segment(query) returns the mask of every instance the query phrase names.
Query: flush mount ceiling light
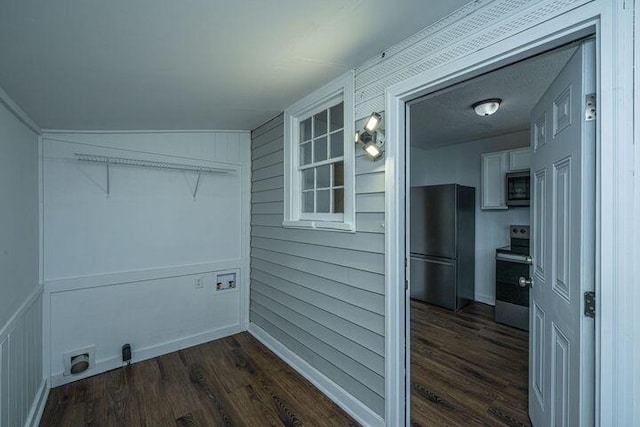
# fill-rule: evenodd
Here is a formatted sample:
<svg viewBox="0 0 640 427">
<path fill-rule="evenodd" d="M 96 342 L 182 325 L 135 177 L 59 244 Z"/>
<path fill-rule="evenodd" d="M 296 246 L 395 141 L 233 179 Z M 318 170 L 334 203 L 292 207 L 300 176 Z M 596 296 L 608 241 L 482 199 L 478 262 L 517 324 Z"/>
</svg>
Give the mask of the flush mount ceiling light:
<svg viewBox="0 0 640 427">
<path fill-rule="evenodd" d="M 478 102 L 472 105 L 472 107 L 478 116 L 488 116 L 493 114 L 498 111 L 499 108 L 502 101 L 501 99 L 496 98 L 494 99 L 489 99 Z"/>
</svg>

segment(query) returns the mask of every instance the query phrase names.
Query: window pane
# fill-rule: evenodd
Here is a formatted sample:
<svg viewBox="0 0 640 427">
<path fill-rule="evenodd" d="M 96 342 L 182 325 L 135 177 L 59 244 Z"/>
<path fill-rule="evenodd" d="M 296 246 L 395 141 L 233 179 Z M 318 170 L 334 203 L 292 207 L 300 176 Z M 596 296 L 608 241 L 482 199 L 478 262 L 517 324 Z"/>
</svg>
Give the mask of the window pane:
<svg viewBox="0 0 640 427">
<path fill-rule="evenodd" d="M 309 191 L 307 192 L 303 192 L 302 195 L 302 211 L 306 213 L 313 213 L 314 211 L 314 193 L 313 191 Z"/>
<path fill-rule="evenodd" d="M 331 153 L 331 158 L 339 157 L 343 155 L 344 141 L 343 131 L 330 135 L 330 139 L 331 143 L 330 145 Z"/>
<path fill-rule="evenodd" d="M 333 131 L 344 127 L 344 117 L 343 102 L 335 106 L 330 109 L 330 130 Z"/>
<path fill-rule="evenodd" d="M 325 110 L 315 115 L 314 116 L 314 137 L 318 137 L 327 133 L 327 111 L 329 110 Z"/>
<path fill-rule="evenodd" d="M 309 118 L 300 123 L 300 141 L 307 141 L 311 139 L 312 138 L 311 123 L 311 118 Z"/>
<path fill-rule="evenodd" d="M 325 165 L 316 168 L 316 188 L 326 188 L 330 187 L 330 165 Z"/>
<path fill-rule="evenodd" d="M 342 162 L 338 162 L 333 165 L 333 186 L 343 186 L 344 184 L 344 163 Z"/>
<path fill-rule="evenodd" d="M 344 213 L 344 189 L 334 189 L 333 191 L 334 196 L 333 205 L 333 213 Z"/>
<path fill-rule="evenodd" d="M 322 137 L 314 141 L 314 163 L 317 162 L 323 161 L 327 159 L 327 153 L 328 149 L 327 144 L 327 137 Z"/>
<path fill-rule="evenodd" d="M 303 190 L 312 189 L 314 188 L 314 168 L 309 168 L 311 169 L 307 169 L 302 172 L 302 181 L 303 179 L 302 186 Z"/>
<path fill-rule="evenodd" d="M 317 208 L 316 213 L 330 213 L 330 190 L 321 190 L 317 192 Z"/>
<path fill-rule="evenodd" d="M 312 159 L 311 157 L 312 153 L 311 148 L 312 144 L 311 143 L 307 143 L 300 146 L 300 165 L 306 165 L 311 163 Z"/>
</svg>

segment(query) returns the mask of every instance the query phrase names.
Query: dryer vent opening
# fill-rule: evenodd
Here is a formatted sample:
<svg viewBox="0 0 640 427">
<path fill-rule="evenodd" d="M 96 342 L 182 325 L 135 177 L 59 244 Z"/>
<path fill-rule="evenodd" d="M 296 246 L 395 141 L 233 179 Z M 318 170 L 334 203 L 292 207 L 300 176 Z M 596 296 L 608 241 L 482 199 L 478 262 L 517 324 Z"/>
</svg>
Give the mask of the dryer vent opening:
<svg viewBox="0 0 640 427">
<path fill-rule="evenodd" d="M 71 364 L 70 372 L 75 375 L 81 373 L 85 371 L 89 368 L 90 364 L 90 359 L 88 353 L 82 353 L 84 354 L 77 355 L 71 358 L 70 366 Z"/>
</svg>

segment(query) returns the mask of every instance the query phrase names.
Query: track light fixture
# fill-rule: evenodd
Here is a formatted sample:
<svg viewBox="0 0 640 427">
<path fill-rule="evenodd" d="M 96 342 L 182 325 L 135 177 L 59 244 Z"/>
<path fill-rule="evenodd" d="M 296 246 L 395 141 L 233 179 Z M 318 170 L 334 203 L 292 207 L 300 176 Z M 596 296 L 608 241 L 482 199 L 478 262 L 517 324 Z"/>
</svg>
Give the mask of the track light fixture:
<svg viewBox="0 0 640 427">
<path fill-rule="evenodd" d="M 361 143 L 363 149 L 372 160 L 377 160 L 383 153 L 382 147 L 384 146 L 385 140 L 384 131 L 378 127 L 380 127 L 382 120 L 382 115 L 374 111 L 366 121 L 363 131 L 356 131 L 355 136 L 355 144 Z"/>
</svg>

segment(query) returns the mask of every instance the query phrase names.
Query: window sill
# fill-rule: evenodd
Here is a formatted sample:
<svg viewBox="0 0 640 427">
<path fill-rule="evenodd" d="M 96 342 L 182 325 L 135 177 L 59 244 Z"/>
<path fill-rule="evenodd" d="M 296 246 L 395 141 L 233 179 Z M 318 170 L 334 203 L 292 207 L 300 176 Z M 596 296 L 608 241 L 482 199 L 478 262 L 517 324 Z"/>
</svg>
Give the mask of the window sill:
<svg viewBox="0 0 640 427">
<path fill-rule="evenodd" d="M 286 228 L 311 229 L 317 230 L 330 231 L 344 232 L 355 233 L 355 228 L 354 224 L 340 222 L 322 221 L 312 221 L 303 220 L 299 221 L 283 221 L 283 227 Z"/>
</svg>

